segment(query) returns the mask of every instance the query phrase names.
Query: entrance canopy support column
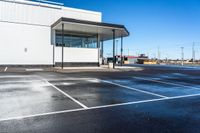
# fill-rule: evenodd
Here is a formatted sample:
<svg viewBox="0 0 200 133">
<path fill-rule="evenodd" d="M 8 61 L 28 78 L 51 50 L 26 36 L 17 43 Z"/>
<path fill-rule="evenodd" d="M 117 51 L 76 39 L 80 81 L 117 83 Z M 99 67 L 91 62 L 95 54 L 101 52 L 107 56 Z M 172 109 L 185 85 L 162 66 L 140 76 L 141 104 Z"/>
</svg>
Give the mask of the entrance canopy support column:
<svg viewBox="0 0 200 133">
<path fill-rule="evenodd" d="M 123 56 L 122 58 L 123 54 L 123 36 L 121 36 L 121 67 L 123 64 Z"/>
<path fill-rule="evenodd" d="M 104 65 L 104 41 L 101 41 L 101 55 L 102 61 L 102 65 Z"/>
<path fill-rule="evenodd" d="M 51 43 L 53 47 L 52 51 L 53 49 L 52 53 L 53 51 L 53 55 L 52 66 L 55 67 L 55 30 L 51 29 Z"/>
<path fill-rule="evenodd" d="M 100 68 L 100 36 L 101 35 L 97 34 L 97 42 L 98 54 L 98 65 Z"/>
<path fill-rule="evenodd" d="M 113 31 L 113 69 L 115 69 L 116 58 L 115 57 L 115 30 L 111 30 Z"/>
<path fill-rule="evenodd" d="M 62 63 L 61 66 L 63 70 L 64 64 L 64 23 L 62 23 Z"/>
</svg>

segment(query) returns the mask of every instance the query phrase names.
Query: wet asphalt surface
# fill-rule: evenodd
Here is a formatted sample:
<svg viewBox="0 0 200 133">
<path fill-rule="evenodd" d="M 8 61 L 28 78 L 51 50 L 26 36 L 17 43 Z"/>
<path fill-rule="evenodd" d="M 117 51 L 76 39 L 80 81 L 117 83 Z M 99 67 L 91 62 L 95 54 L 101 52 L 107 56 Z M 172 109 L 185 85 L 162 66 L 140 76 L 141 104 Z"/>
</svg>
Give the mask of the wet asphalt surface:
<svg viewBox="0 0 200 133">
<path fill-rule="evenodd" d="M 65 73 L 51 72 L 35 72 L 13 73 L 0 73 L 0 132 L 12 132 L 23 133 L 27 132 L 40 133 L 42 132 L 49 133 L 117 133 L 196 133 L 200 132 L 200 69 L 189 67 L 155 66 L 133 65 L 133 67 L 140 68 L 129 71 L 103 72 L 69 72 Z M 77 101 L 88 107 L 84 109 Z M 71 96 L 75 101 L 70 98 Z"/>
</svg>

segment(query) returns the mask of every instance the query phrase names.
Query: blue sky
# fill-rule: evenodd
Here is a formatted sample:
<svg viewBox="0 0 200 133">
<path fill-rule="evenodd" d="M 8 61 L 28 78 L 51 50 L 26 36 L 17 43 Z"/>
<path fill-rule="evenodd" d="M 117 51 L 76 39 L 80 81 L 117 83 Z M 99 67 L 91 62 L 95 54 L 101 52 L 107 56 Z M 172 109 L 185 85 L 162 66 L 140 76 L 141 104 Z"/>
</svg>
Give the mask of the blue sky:
<svg viewBox="0 0 200 133">
<path fill-rule="evenodd" d="M 161 58 L 167 58 L 165 57 L 176 59 L 181 57 L 181 51 L 180 47 L 183 46 L 184 48 L 185 58 L 192 58 L 192 42 L 195 41 L 196 58 L 200 58 L 200 0 L 65 0 L 55 0 L 53 1 L 61 2 L 65 4 L 65 6 L 98 11 L 102 12 L 104 22 L 113 23 L 124 24 L 130 32 L 132 34 L 124 40 L 125 50 L 124 49 L 125 54 L 128 54 L 128 50 L 130 55 L 136 55 L 140 53 L 144 53 L 152 57 L 157 57 L 158 46 L 161 53 Z M 107 42 L 105 50 L 106 55 L 111 54 L 111 42 Z"/>
</svg>

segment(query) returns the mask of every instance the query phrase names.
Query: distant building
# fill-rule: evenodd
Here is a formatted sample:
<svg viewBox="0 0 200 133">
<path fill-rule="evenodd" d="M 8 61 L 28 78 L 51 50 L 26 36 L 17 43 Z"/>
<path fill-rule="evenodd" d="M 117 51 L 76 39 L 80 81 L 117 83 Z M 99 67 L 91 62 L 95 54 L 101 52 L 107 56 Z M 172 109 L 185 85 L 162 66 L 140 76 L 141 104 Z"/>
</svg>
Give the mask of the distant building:
<svg viewBox="0 0 200 133">
<path fill-rule="evenodd" d="M 121 56 L 120 55 L 116 55 L 118 56 L 115 56 L 116 62 L 116 64 L 120 64 L 121 62 L 121 58 L 122 60 L 123 65 L 124 64 L 135 64 L 139 61 L 137 59 L 139 58 L 136 56 L 122 56 L 122 59 Z M 107 60 L 107 64 L 109 62 L 113 62 L 113 57 L 108 57 Z"/>
<path fill-rule="evenodd" d="M 124 64 L 136 64 L 138 61 L 138 57 L 136 56 L 124 56 L 123 58 Z"/>
<path fill-rule="evenodd" d="M 137 63 L 140 64 L 144 64 L 144 62 L 149 60 L 148 56 L 147 56 L 144 54 L 140 54 L 137 59 Z"/>
</svg>

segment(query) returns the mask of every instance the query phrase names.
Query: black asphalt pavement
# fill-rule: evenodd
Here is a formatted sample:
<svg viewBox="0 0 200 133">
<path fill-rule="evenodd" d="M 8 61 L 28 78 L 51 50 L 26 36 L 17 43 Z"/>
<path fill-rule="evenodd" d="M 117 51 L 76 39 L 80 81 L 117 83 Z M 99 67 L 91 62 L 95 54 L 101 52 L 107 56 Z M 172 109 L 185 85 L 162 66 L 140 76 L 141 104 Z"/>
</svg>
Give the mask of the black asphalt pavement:
<svg viewBox="0 0 200 133">
<path fill-rule="evenodd" d="M 164 66 L 132 65 L 133 68 L 128 71 L 100 71 L 58 72 L 22 72 L 8 73 L 4 72 L 0 73 L 0 133 L 55 133 L 196 133 L 200 132 L 200 69 L 197 67 L 184 67 Z"/>
</svg>

